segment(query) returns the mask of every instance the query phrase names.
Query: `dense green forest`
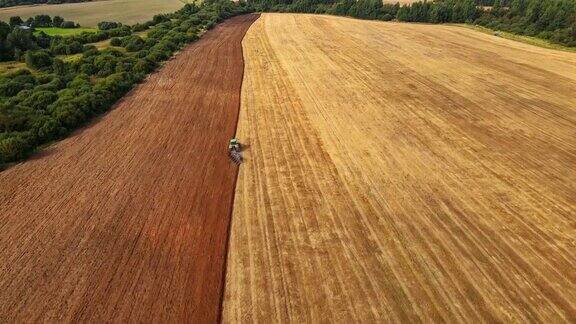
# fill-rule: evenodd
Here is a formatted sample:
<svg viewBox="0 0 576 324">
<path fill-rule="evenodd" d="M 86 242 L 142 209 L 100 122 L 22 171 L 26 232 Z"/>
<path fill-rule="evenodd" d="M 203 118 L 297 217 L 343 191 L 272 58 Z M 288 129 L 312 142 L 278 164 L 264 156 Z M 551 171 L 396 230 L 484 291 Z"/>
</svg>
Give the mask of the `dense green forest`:
<svg viewBox="0 0 576 324">
<path fill-rule="evenodd" d="M 63 137 L 95 116 L 106 111 L 138 82 L 184 45 L 197 39 L 203 31 L 212 27 L 223 19 L 251 11 L 246 4 L 217 0 L 209 0 L 200 5 L 187 4 L 180 10 L 172 14 L 156 16 L 149 22 L 132 26 L 123 26 L 119 24 L 103 24 L 102 28 L 109 29 L 68 37 L 51 37 L 44 35 L 35 36 L 32 32 L 2 23 L 0 27 L 1 44 L 9 44 L 2 55 L 20 57 L 29 68 L 7 73 L 0 77 L 0 165 L 23 159 L 43 144 Z M 109 38 L 117 45 L 124 47 L 125 51 L 112 48 L 99 50 L 88 43 Z M 82 53 L 80 58 L 71 62 L 66 62 L 56 57 L 57 53 Z M 147 37 L 143 39 L 134 32 L 148 30 Z"/>
<path fill-rule="evenodd" d="M 24 5 L 41 4 L 56 4 L 67 3 L 88 2 L 93 0 L 0 0 L 0 8 L 3 7 L 8 7 Z"/>
<path fill-rule="evenodd" d="M 424 1 L 417 2 L 410 5 L 384 4 L 379 0 L 248 0 L 250 4 L 260 11 L 297 12 L 317 13 L 347 16 L 364 19 L 393 20 L 412 22 L 439 23 L 468 23 L 482 25 L 493 29 L 509 31 L 514 33 L 542 38 L 560 44 L 568 46 L 576 46 L 576 0 L 446 0 Z"/>
</svg>

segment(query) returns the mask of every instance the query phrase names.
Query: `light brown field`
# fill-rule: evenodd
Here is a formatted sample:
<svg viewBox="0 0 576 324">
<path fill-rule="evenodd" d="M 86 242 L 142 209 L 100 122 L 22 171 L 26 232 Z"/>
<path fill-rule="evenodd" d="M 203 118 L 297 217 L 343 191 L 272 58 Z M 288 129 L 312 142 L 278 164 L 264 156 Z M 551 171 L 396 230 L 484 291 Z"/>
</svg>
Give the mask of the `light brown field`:
<svg viewBox="0 0 576 324">
<path fill-rule="evenodd" d="M 4 8 L 0 9 L 0 20 L 4 21 L 8 21 L 11 16 L 21 16 L 23 19 L 40 14 L 47 14 L 51 16 L 58 15 L 78 23 L 85 27 L 91 27 L 95 26 L 102 21 L 117 21 L 126 24 L 133 24 L 150 20 L 156 14 L 173 12 L 181 8 L 186 1 L 176 0 L 107 0 L 101 1 L 52 5 L 41 5 L 23 6 Z"/>
<path fill-rule="evenodd" d="M 244 40 L 245 69 L 238 137 L 249 144 L 238 180 L 230 242 L 223 319 L 228 322 L 355 322 L 390 321 L 410 323 L 422 321 L 471 322 L 576 322 L 576 119 L 576 55 L 531 46 L 457 27 L 371 22 L 334 17 L 266 13 L 251 27 Z"/>
</svg>

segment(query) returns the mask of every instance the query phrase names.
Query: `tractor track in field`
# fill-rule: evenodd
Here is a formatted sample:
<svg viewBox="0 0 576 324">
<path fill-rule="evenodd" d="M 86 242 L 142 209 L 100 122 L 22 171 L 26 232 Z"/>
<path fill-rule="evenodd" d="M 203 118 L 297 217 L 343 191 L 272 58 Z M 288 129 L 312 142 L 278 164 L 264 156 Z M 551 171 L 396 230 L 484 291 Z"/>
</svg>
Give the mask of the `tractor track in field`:
<svg viewBox="0 0 576 324">
<path fill-rule="evenodd" d="M 259 15 L 246 15 L 230 19 L 205 34 L 202 39 L 187 47 L 161 69 L 123 98 L 112 111 L 93 124 L 45 150 L 37 157 L 0 172 L 0 321 L 45 321 L 215 322 L 220 315 L 227 241 L 237 168 L 227 157 L 226 143 L 235 133 L 239 106 L 243 67 L 241 41 L 246 31 Z"/>
</svg>

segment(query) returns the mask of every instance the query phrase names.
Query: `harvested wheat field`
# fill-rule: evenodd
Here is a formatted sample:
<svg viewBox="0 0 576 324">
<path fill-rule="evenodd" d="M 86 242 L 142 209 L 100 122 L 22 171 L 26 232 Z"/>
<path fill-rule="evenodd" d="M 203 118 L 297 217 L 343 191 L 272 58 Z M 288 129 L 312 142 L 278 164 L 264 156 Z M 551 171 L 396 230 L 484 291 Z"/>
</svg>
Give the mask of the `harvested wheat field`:
<svg viewBox="0 0 576 324">
<path fill-rule="evenodd" d="M 246 63 L 238 137 L 250 144 L 237 183 L 229 250 L 223 319 L 227 321 L 354 322 L 390 321 L 401 322 L 576 322 L 576 314 L 576 88 L 576 54 L 538 48 L 457 27 L 375 22 L 325 16 L 265 14 L 250 28 L 243 42 Z"/>
<path fill-rule="evenodd" d="M 0 20 L 7 22 L 11 16 L 20 16 L 24 19 L 41 14 L 46 14 L 52 16 L 59 15 L 66 19 L 79 23 L 85 27 L 95 27 L 100 21 L 117 21 L 126 24 L 134 24 L 140 22 L 145 22 L 152 19 L 154 15 L 162 13 L 171 13 L 181 8 L 188 1 L 182 0 L 103 0 L 89 2 L 43 5 L 37 5 L 19 6 L 4 8 L 0 8 Z"/>
<path fill-rule="evenodd" d="M 8 169 L 0 174 L 0 322 L 40 321 L 53 322 L 213 322 L 219 319 L 227 238 L 237 167 L 227 159 L 227 141 L 235 134 L 243 69 L 241 39 L 257 15 L 234 17 L 209 32 L 199 41 L 183 50 L 178 56 L 122 100 L 113 111 L 91 126 L 46 150 L 41 156 Z"/>
</svg>

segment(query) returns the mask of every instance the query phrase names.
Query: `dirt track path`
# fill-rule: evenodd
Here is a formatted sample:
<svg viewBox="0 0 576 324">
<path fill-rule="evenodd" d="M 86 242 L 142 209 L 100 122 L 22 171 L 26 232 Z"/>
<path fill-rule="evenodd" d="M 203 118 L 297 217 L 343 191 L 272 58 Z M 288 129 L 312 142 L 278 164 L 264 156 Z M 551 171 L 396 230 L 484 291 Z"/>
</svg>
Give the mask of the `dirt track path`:
<svg viewBox="0 0 576 324">
<path fill-rule="evenodd" d="M 241 39 L 256 16 L 243 16 L 229 20 L 186 49 L 123 100 L 115 109 L 96 123 L 72 137 L 53 146 L 41 156 L 0 173 L 0 322 L 28 320 L 59 321 L 215 322 L 219 315 L 224 256 L 236 168 L 226 156 L 227 141 L 235 133 L 243 69 Z"/>
<path fill-rule="evenodd" d="M 457 27 L 373 22 L 324 16 L 265 14 L 250 28 L 243 42 L 246 62 L 238 136 L 250 144 L 238 179 L 228 262 L 224 317 L 226 321 L 293 322 L 467 322 L 576 322 L 576 80 L 576 55 L 538 48 Z"/>
</svg>

